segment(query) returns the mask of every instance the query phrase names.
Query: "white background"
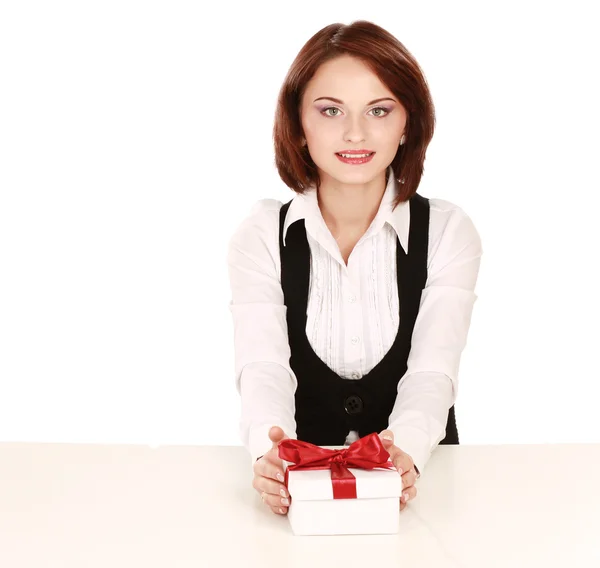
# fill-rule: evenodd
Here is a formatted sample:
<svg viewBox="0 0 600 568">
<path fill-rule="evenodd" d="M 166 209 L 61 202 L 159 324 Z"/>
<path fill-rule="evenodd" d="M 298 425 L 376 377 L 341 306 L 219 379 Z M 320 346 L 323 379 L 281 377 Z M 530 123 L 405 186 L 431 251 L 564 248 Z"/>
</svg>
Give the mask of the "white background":
<svg viewBox="0 0 600 568">
<path fill-rule="evenodd" d="M 228 239 L 258 199 L 269 197 L 287 201 L 295 194 L 279 180 L 273 162 L 272 127 L 279 86 L 298 51 L 312 35 L 329 23 L 368 19 L 392 32 L 415 55 L 429 82 L 437 112 L 437 130 L 428 152 L 419 193 L 455 202 L 469 214 L 481 234 L 484 250 L 471 328 L 461 364 L 457 419 L 461 443 L 600 442 L 599 300 L 597 279 L 600 241 L 598 230 L 599 39 L 591 2 L 331 2 L 275 3 L 120 2 L 3 2 L 0 11 L 0 441 L 238 445 L 239 399 L 233 383 L 233 338 L 226 253 Z"/>
</svg>

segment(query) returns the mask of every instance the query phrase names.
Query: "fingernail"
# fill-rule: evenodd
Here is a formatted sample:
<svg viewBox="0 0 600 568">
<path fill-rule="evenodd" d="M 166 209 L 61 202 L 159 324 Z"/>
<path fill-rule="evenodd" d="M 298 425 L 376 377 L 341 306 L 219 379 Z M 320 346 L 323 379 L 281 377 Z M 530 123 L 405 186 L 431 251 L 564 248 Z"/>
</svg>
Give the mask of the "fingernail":
<svg viewBox="0 0 600 568">
<path fill-rule="evenodd" d="M 282 488 L 280 490 L 280 495 L 281 493 L 282 497 L 287 497 L 286 491 Z"/>
<path fill-rule="evenodd" d="M 398 471 L 401 476 L 403 474 L 403 470 L 402 468 L 398 468 Z"/>
<path fill-rule="evenodd" d="M 285 513 L 284 509 L 280 508 L 279 507 L 279 511 L 282 515 L 283 514 Z"/>
<path fill-rule="evenodd" d="M 404 499 L 406 503 L 409 499 L 409 495 L 408 493 L 404 493 Z"/>
<path fill-rule="evenodd" d="M 289 500 L 286 498 L 282 498 L 281 501 L 282 504 L 286 506 L 290 505 L 289 504 Z"/>
<path fill-rule="evenodd" d="M 284 482 L 284 478 L 282 474 L 279 471 L 276 475 L 277 479 L 281 482 Z"/>
<path fill-rule="evenodd" d="M 388 435 L 384 435 L 382 438 L 386 440 L 392 441 L 392 437 Z"/>
</svg>

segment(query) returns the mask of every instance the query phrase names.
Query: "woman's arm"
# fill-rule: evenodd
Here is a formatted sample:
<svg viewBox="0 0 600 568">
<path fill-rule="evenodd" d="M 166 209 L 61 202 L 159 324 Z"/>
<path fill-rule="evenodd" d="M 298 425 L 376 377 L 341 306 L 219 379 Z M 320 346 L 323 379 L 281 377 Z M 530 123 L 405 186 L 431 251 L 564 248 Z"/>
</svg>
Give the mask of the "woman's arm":
<svg viewBox="0 0 600 568">
<path fill-rule="evenodd" d="M 280 202 L 270 199 L 263 199 L 256 204 L 248 218 L 243 221 L 229 242 L 227 259 L 231 291 L 230 311 L 233 317 L 235 362 L 235 383 L 241 399 L 240 438 L 252 457 L 252 463 L 272 447 L 268 434 L 269 429 L 275 425 L 280 426 L 289 438 L 296 438 L 295 408 L 294 397 L 297 381 L 289 363 L 290 354 L 284 298 L 280 282 L 278 232 Z"/>
<path fill-rule="evenodd" d="M 395 445 L 411 456 L 421 473 L 432 451 L 444 437 L 449 408 L 455 403 L 458 389 L 458 374 L 461 355 L 466 343 L 473 307 L 477 297 L 474 291 L 479 271 L 482 252 L 481 239 L 471 219 L 459 208 L 445 201 L 431 199 L 430 254 L 428 261 L 428 278 L 422 294 L 419 312 L 415 324 L 406 372 L 399 382 L 397 398 L 389 420 L 389 429 L 394 432 Z"/>
</svg>

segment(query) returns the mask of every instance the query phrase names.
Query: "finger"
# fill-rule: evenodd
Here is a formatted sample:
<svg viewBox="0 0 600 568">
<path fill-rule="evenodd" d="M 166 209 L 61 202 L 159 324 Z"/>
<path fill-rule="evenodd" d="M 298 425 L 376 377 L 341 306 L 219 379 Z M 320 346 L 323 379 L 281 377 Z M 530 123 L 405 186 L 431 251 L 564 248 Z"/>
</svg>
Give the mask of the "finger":
<svg viewBox="0 0 600 568">
<path fill-rule="evenodd" d="M 388 451 L 390 454 L 390 458 L 394 464 L 398 471 L 399 471 L 403 474 L 413 469 L 414 468 L 414 464 L 411 457 L 396 446 L 392 446 Z"/>
<path fill-rule="evenodd" d="M 269 431 L 269 438 L 273 443 L 273 447 L 277 447 L 280 441 L 284 439 L 290 439 L 284 432 L 282 428 L 278 426 L 273 426 Z"/>
<path fill-rule="evenodd" d="M 272 455 L 270 450 L 267 454 L 258 460 L 253 467 L 255 475 L 257 475 L 278 481 L 282 483 L 285 481 L 282 461 Z"/>
<path fill-rule="evenodd" d="M 386 449 L 390 455 L 390 459 L 398 471 L 402 474 L 408 471 L 405 455 L 397 446 L 393 445 Z"/>
<path fill-rule="evenodd" d="M 416 497 L 417 493 L 417 489 L 413 486 L 409 488 L 402 491 L 401 502 L 407 503 L 407 502 Z"/>
<path fill-rule="evenodd" d="M 394 433 L 390 430 L 386 429 L 378 433 L 384 447 L 390 456 L 390 460 L 393 462 L 397 469 L 400 469 L 399 465 L 396 464 L 396 460 L 401 453 L 401 451 L 394 443 Z"/>
<path fill-rule="evenodd" d="M 385 449 L 388 450 L 388 448 L 394 444 L 394 435 L 392 431 L 387 429 L 385 429 L 379 433 L 379 436 Z"/>
<path fill-rule="evenodd" d="M 281 515 L 286 515 L 288 512 L 289 508 L 288 507 L 284 507 L 278 506 L 280 507 L 270 507 L 271 511 L 276 514 Z"/>
<path fill-rule="evenodd" d="M 274 495 L 263 491 L 261 494 L 262 501 L 270 507 L 276 512 L 277 509 L 282 508 L 289 507 L 290 503 L 289 498 L 285 498 L 279 495 Z"/>
<path fill-rule="evenodd" d="M 396 466 L 396 461 L 402 456 L 403 452 L 397 446 L 393 445 L 389 446 L 387 450 L 389 454 L 392 461 Z"/>
<path fill-rule="evenodd" d="M 413 468 L 406 472 L 401 475 L 402 479 L 403 488 L 408 488 L 414 486 L 415 481 L 416 483 L 417 476 L 416 472 Z"/>
<path fill-rule="evenodd" d="M 265 493 L 285 498 L 289 498 L 289 493 L 284 485 L 271 479 L 261 476 L 255 476 L 253 480 L 253 486 L 260 494 Z"/>
<path fill-rule="evenodd" d="M 387 429 L 380 432 L 379 436 L 385 449 L 387 450 L 390 455 L 390 460 L 391 458 L 393 462 L 393 458 L 402 450 L 395 445 L 394 440 L 394 433 L 390 430 Z"/>
</svg>

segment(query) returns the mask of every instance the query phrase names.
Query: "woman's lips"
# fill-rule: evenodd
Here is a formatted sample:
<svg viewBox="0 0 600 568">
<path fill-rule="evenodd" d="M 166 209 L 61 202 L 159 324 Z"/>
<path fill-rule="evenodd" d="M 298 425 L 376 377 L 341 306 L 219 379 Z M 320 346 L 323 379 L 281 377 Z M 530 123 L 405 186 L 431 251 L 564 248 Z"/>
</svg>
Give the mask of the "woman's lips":
<svg viewBox="0 0 600 568">
<path fill-rule="evenodd" d="M 358 165 L 370 162 L 376 152 L 372 152 L 369 156 L 365 157 L 357 158 L 346 158 L 337 153 L 336 154 L 339 160 L 347 164 Z M 355 153 L 362 154 L 367 152 L 353 152 Z"/>
</svg>

